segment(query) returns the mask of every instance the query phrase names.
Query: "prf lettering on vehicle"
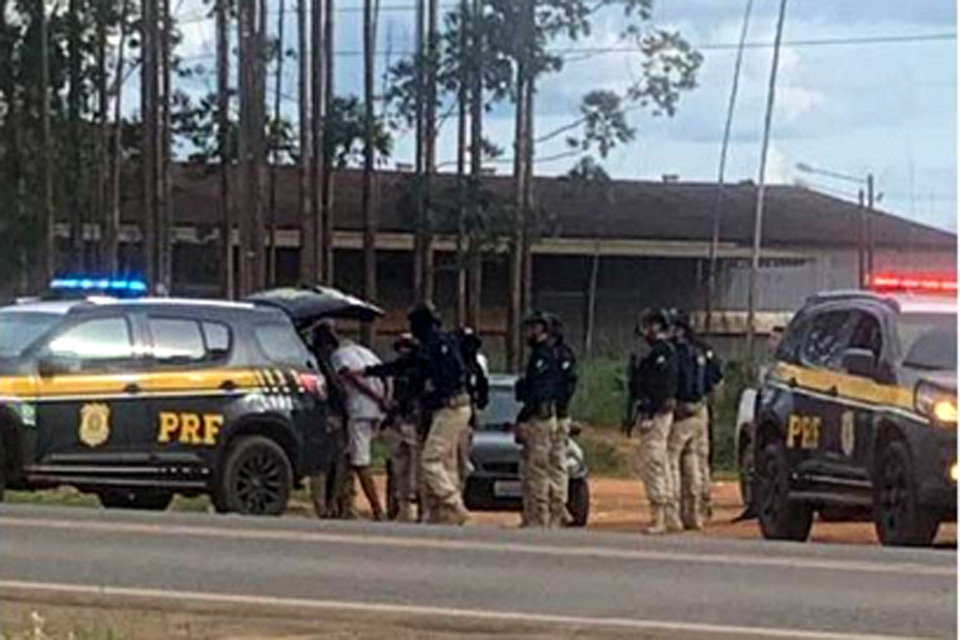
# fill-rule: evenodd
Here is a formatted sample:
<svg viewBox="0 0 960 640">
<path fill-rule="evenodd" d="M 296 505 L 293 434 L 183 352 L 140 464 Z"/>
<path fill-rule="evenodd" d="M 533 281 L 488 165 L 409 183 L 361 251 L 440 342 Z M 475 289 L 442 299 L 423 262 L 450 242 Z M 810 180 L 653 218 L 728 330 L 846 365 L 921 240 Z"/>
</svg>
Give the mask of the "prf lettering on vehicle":
<svg viewBox="0 0 960 640">
<path fill-rule="evenodd" d="M 177 443 L 185 445 L 206 445 L 211 446 L 216 444 L 224 419 L 223 415 L 214 413 L 204 414 L 171 412 L 159 412 L 159 427 L 157 441 L 161 443 Z"/>
<path fill-rule="evenodd" d="M 789 417 L 786 445 L 788 448 L 811 449 L 817 449 L 819 446 L 821 427 L 821 418 L 818 416 L 805 416 L 793 414 Z"/>
</svg>

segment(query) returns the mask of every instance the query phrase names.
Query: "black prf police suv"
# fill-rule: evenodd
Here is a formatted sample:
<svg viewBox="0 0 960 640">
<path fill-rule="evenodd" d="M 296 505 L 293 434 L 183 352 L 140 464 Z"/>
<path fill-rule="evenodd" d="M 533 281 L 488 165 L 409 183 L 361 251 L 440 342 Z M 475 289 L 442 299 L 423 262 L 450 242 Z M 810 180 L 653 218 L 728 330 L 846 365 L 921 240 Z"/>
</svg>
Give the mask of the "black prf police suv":
<svg viewBox="0 0 960 640">
<path fill-rule="evenodd" d="M 305 476 L 328 465 L 325 383 L 287 314 L 278 309 L 252 304 L 214 301 L 96 298 L 30 302 L 0 308 L 0 498 L 4 488 L 28 490 L 68 485 L 96 494 L 105 507 L 165 509 L 175 494 L 209 494 L 217 511 L 276 516 L 284 511 L 292 488 Z"/>
<path fill-rule="evenodd" d="M 934 541 L 940 522 L 957 518 L 957 320 L 955 284 L 912 278 L 888 278 L 881 280 L 897 292 L 840 292 L 814 296 L 794 317 L 777 350 L 775 363 L 759 391 L 756 418 L 754 501 L 764 538 L 807 540 L 815 511 L 871 513 L 881 543 L 891 545 L 927 545 Z"/>
</svg>

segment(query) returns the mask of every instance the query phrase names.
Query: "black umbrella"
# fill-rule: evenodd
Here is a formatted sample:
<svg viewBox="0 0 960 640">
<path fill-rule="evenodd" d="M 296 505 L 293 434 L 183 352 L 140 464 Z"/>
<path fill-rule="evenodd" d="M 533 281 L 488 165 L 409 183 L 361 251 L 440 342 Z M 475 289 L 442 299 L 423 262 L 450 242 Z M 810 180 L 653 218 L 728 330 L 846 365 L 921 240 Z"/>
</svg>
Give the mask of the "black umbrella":
<svg viewBox="0 0 960 640">
<path fill-rule="evenodd" d="M 335 319 L 354 320 L 362 322 L 370 322 L 384 315 L 384 311 L 378 307 L 361 299 L 333 288 L 316 286 L 296 288 L 292 287 L 277 288 L 255 293 L 248 297 L 247 301 L 279 308 L 286 312 L 298 327 L 305 328 L 323 319 Z"/>
</svg>

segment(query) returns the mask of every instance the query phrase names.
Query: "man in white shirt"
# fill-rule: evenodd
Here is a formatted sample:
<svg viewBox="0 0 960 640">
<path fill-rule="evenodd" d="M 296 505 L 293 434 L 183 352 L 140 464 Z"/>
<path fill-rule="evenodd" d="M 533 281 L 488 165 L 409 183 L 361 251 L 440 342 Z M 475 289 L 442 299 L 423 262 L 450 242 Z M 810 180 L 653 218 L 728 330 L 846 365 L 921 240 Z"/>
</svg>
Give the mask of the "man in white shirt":
<svg viewBox="0 0 960 640">
<path fill-rule="evenodd" d="M 348 448 L 351 464 L 370 506 L 374 520 L 383 520 L 383 511 L 370 470 L 372 440 L 385 415 L 388 392 L 383 381 L 375 378 L 369 379 L 356 376 L 349 373 L 380 364 L 380 359 L 366 347 L 345 339 L 338 339 L 338 345 L 331 357 L 331 366 L 343 379 L 346 401 Z"/>
</svg>

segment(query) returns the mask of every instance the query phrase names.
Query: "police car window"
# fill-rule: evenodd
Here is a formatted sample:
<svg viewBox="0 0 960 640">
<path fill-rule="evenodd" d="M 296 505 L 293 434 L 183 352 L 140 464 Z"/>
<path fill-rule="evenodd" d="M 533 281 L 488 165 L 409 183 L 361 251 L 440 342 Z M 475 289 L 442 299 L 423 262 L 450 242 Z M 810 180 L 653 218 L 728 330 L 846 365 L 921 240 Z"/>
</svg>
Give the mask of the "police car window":
<svg viewBox="0 0 960 640">
<path fill-rule="evenodd" d="M 848 344 L 852 333 L 855 316 L 845 311 L 823 313 L 813 318 L 800 351 L 801 362 L 808 366 L 833 369 L 839 369 L 842 362 L 842 355 Z"/>
<path fill-rule="evenodd" d="M 205 359 L 207 355 L 199 323 L 193 320 L 172 318 L 163 318 L 151 317 L 148 322 L 153 344 L 153 356 L 156 360 L 169 363 L 185 363 L 201 361 Z"/>
<path fill-rule="evenodd" d="M 297 335 L 292 326 L 279 323 L 259 324 L 255 330 L 256 339 L 264 355 L 270 360 L 276 363 L 298 366 L 305 366 L 311 359 L 303 343 Z"/>
<path fill-rule="evenodd" d="M 13 358 L 20 357 L 26 349 L 37 341 L 40 337 L 54 326 L 63 317 L 57 314 L 28 312 L 7 312 L 0 314 L 0 358 Z"/>
<path fill-rule="evenodd" d="M 51 341 L 48 348 L 52 354 L 80 359 L 85 363 L 130 358 L 134 357 L 134 349 L 129 325 L 123 317 L 111 317 L 94 319 L 81 323 L 65 331 Z"/>
<path fill-rule="evenodd" d="M 214 322 L 203 322 L 202 327 L 207 350 L 210 357 L 218 357 L 229 353 L 231 345 L 231 336 L 229 328 L 225 325 Z"/>
<path fill-rule="evenodd" d="M 916 369 L 952 371 L 957 369 L 957 317 L 952 314 L 904 314 L 898 320 L 898 332 L 901 344 L 901 351 L 904 355 L 903 366 Z"/>
</svg>

